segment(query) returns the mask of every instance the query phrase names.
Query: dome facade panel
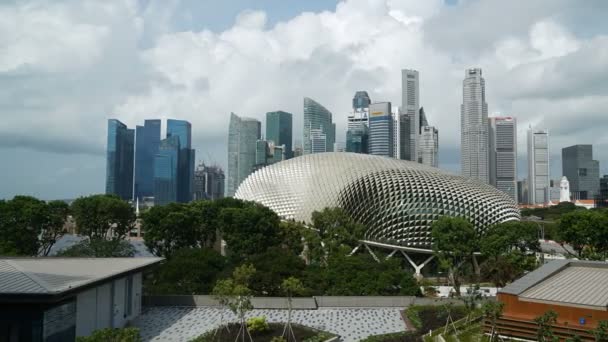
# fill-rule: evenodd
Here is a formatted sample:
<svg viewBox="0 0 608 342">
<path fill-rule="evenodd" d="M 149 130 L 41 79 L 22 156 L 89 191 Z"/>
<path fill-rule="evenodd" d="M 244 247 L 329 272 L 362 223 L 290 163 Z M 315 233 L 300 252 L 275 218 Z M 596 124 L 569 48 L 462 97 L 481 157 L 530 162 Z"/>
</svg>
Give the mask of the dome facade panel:
<svg viewBox="0 0 608 342">
<path fill-rule="evenodd" d="M 321 210 L 327 207 L 341 207 L 352 217 L 367 227 L 365 239 L 403 246 L 430 249 L 432 241 L 430 231 L 432 223 L 442 216 L 457 216 L 467 218 L 480 233 L 493 224 L 513 220 L 519 220 L 520 216 L 517 206 L 508 195 L 491 186 L 464 177 L 453 175 L 439 169 L 409 161 L 363 154 L 330 152 L 306 155 L 277 163 L 261 169 L 250 175 L 238 188 L 234 197 L 258 202 L 272 209 L 282 218 L 310 223 L 312 212 Z"/>
</svg>

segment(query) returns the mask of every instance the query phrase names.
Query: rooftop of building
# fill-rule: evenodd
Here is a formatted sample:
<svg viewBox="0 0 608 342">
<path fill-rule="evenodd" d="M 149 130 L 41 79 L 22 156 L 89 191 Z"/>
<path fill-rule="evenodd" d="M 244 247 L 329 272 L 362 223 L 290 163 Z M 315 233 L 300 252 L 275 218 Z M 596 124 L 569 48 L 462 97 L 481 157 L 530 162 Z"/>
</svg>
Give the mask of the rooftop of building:
<svg viewBox="0 0 608 342">
<path fill-rule="evenodd" d="M 164 259 L 155 257 L 127 258 L 67 258 L 50 257 L 46 258 L 6 258 L 0 259 L 0 298 L 7 296 L 41 296 L 48 295 L 52 296 L 59 295 L 84 287 L 105 281 L 126 274 L 138 271 L 158 263 Z"/>
<path fill-rule="evenodd" d="M 499 293 L 504 294 L 517 295 L 520 301 L 533 302 L 608 311 L 608 287 L 604 285 L 608 283 L 608 263 L 604 262 L 571 260 L 555 260 L 546 264 L 503 288 Z"/>
</svg>

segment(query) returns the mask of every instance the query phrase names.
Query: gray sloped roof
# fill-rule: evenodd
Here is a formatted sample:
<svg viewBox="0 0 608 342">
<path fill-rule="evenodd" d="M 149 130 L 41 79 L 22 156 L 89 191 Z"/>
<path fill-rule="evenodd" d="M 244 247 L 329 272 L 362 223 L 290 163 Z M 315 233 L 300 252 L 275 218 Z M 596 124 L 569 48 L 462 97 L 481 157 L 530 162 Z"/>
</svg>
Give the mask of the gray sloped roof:
<svg viewBox="0 0 608 342">
<path fill-rule="evenodd" d="M 588 307 L 604 310 L 608 309 L 608 263 L 601 262 L 570 260 L 556 260 L 541 267 L 516 281 L 504 288 L 500 292 L 519 296 L 519 300 L 546 303 L 552 303 L 569 306 Z"/>
<path fill-rule="evenodd" d="M 96 282 L 143 268 L 160 262 L 163 258 L 6 258 L 0 260 L 0 295 L 8 295 L 25 294 L 30 295 L 57 294 Z"/>
</svg>

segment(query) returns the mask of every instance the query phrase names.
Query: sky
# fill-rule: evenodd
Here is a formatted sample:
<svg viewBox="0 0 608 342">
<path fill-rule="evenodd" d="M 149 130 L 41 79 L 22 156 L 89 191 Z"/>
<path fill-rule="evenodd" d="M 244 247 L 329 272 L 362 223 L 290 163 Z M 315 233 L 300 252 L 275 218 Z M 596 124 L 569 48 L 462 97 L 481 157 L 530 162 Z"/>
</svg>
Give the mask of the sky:
<svg viewBox="0 0 608 342">
<path fill-rule="evenodd" d="M 284 110 L 294 114 L 294 137 L 301 141 L 303 97 L 311 97 L 333 112 L 337 127 L 337 141 L 345 141 L 346 119 L 354 92 L 366 89 L 373 101 L 389 101 L 400 105 L 401 68 L 415 69 L 420 72 L 420 99 L 431 125 L 439 129 L 439 167 L 459 172 L 460 108 L 465 68 L 482 67 L 486 85 L 486 96 L 490 115 L 513 116 L 518 120 L 518 172 L 521 178 L 526 174 L 526 131 L 529 126 L 550 129 L 551 178 L 561 178 L 561 148 L 575 144 L 593 144 L 601 174 L 608 173 L 608 76 L 608 1 L 544 0 L 424 0 L 107 0 L 7 0 L 0 2 L 0 192 L 0 199 L 23 193 L 45 199 L 66 199 L 104 191 L 107 118 L 117 118 L 132 128 L 150 118 L 190 120 L 197 160 L 226 166 L 229 112 L 264 120 L 266 111 Z"/>
</svg>

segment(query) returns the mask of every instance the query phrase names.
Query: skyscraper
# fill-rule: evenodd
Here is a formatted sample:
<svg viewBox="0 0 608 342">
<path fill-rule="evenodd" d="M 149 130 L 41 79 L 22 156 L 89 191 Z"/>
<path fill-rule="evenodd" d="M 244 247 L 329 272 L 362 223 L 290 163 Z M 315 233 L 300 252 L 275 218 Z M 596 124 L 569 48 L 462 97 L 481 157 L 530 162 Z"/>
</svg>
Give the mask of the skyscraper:
<svg viewBox="0 0 608 342">
<path fill-rule="evenodd" d="M 394 132 L 393 127 L 393 120 L 390 102 L 378 102 L 370 105 L 369 110 L 370 114 L 369 123 L 369 154 L 379 155 L 393 158 L 394 155 L 393 148 L 394 141 L 393 136 Z"/>
<path fill-rule="evenodd" d="M 515 202 L 518 198 L 517 191 L 517 140 L 516 136 L 517 134 L 516 119 L 512 117 L 490 117 L 488 123 L 489 155 L 489 176 L 490 184 L 512 197 Z"/>
<path fill-rule="evenodd" d="M 172 135 L 160 141 L 159 148 L 154 160 L 154 205 L 164 205 L 178 201 L 179 166 L 180 148 L 180 140 L 177 135 Z"/>
<path fill-rule="evenodd" d="M 134 146 L 135 130 L 126 128 L 128 127 L 117 119 L 108 119 L 108 126 L 106 160 L 106 194 L 114 194 L 125 200 L 133 200 L 133 175 L 134 153 Z"/>
<path fill-rule="evenodd" d="M 196 168 L 194 176 L 194 200 L 201 200 L 206 199 L 213 200 L 225 197 L 224 196 L 224 188 L 225 178 L 223 170 L 218 166 L 208 166 L 201 162 Z"/>
<path fill-rule="evenodd" d="M 293 156 L 292 142 L 293 140 L 292 129 L 292 114 L 283 111 L 267 112 L 266 115 L 266 139 L 273 142 L 275 146 L 285 145 L 285 153 L 287 160 Z"/>
<path fill-rule="evenodd" d="M 584 144 L 586 145 L 576 145 L 568 147 L 562 149 L 562 170 L 563 176 L 567 177 L 570 185 L 570 190 L 573 199 L 594 199 L 599 193 L 600 188 L 599 169 L 599 161 L 593 159 L 593 149 L 592 145 Z"/>
<path fill-rule="evenodd" d="M 348 115 L 347 120 L 346 145 L 346 152 L 363 153 L 368 153 L 369 126 L 368 128 L 369 110 L 370 98 L 366 91 L 357 91 L 353 99 L 353 103 L 352 112 Z"/>
<path fill-rule="evenodd" d="M 181 120 L 167 119 L 167 138 L 174 136 L 178 137 L 180 147 L 178 165 L 178 183 L 177 202 L 189 202 L 192 198 L 194 174 L 195 152 L 191 147 L 191 124 L 187 121 Z"/>
<path fill-rule="evenodd" d="M 419 146 L 419 162 L 423 164 L 435 167 L 438 167 L 438 142 L 439 138 L 438 135 L 438 131 L 435 127 L 431 126 L 424 126 L 421 133 L 420 137 Z"/>
<path fill-rule="evenodd" d="M 226 196 L 233 196 L 241 182 L 252 172 L 256 163 L 256 148 L 257 142 L 261 137 L 261 123 L 257 120 L 252 118 L 240 117 L 233 113 L 231 113 L 229 129 L 228 146 L 228 178 L 226 188 Z"/>
<path fill-rule="evenodd" d="M 309 98 L 305 97 L 303 105 L 304 118 L 303 135 L 303 153 L 307 154 L 323 152 L 332 152 L 335 140 L 335 125 L 332 121 L 332 113 L 320 104 Z"/>
<path fill-rule="evenodd" d="M 402 102 L 401 107 L 402 113 L 399 121 L 400 129 L 400 159 L 417 161 L 418 145 L 418 140 L 420 132 L 420 115 L 419 111 L 420 107 L 419 86 L 419 74 L 417 70 L 402 69 Z"/>
<path fill-rule="evenodd" d="M 142 201 L 143 197 L 149 197 L 153 196 L 154 190 L 154 159 L 159 147 L 161 132 L 161 120 L 144 120 L 144 126 L 136 126 L 135 169 L 135 176 L 134 197 Z"/>
<path fill-rule="evenodd" d="M 548 202 L 549 175 L 549 134 L 547 130 L 535 130 L 531 128 L 528 131 L 528 199 L 530 204 L 544 204 Z"/>
<path fill-rule="evenodd" d="M 479 180 L 485 183 L 489 182 L 488 157 L 488 107 L 485 98 L 485 81 L 482 75 L 482 70 L 478 68 L 466 70 L 463 85 L 463 102 L 461 106 L 461 175 Z"/>
</svg>

